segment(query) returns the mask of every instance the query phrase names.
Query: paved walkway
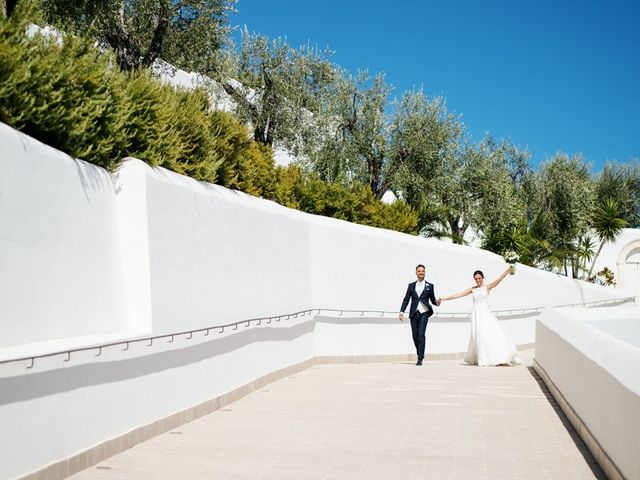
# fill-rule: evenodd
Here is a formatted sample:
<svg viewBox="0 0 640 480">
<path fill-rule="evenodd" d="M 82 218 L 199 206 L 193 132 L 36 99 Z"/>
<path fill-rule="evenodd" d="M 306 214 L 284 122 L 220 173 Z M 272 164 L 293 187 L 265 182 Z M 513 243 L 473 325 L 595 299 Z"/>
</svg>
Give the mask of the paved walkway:
<svg viewBox="0 0 640 480">
<path fill-rule="evenodd" d="M 273 383 L 222 409 L 128 450 L 72 477 L 76 479 L 197 479 L 217 480 L 392 479 L 404 480 L 427 479 L 582 479 L 605 478 L 586 448 L 564 417 L 544 386 L 528 366 L 487 368 L 466 366 L 460 361 L 432 361 L 421 367 L 406 363 L 320 365 Z"/>
</svg>

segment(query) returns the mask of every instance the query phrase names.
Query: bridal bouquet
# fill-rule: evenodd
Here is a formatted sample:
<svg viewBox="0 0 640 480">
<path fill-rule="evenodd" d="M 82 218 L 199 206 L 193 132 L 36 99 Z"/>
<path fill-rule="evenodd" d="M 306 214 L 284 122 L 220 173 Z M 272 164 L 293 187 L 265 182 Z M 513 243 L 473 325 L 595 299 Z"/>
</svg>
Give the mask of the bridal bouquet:
<svg viewBox="0 0 640 480">
<path fill-rule="evenodd" d="M 519 259 L 519 255 L 515 252 L 510 250 L 504 253 L 503 257 L 505 260 L 510 266 L 510 273 L 511 275 L 515 274 L 515 263 L 517 263 Z"/>
</svg>

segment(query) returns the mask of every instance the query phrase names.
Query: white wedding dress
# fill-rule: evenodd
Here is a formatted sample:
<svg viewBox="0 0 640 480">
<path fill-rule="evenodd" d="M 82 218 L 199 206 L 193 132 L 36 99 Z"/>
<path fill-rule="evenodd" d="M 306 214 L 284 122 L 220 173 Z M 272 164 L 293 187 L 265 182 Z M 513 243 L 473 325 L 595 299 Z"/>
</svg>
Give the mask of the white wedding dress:
<svg viewBox="0 0 640 480">
<path fill-rule="evenodd" d="M 515 348 L 507 338 L 497 319 L 490 309 L 487 299 L 489 293 L 486 286 L 472 288 L 473 306 L 471 314 L 471 331 L 468 349 L 464 361 L 469 364 L 481 366 L 510 365 L 522 364 L 521 360 L 517 357 Z"/>
</svg>

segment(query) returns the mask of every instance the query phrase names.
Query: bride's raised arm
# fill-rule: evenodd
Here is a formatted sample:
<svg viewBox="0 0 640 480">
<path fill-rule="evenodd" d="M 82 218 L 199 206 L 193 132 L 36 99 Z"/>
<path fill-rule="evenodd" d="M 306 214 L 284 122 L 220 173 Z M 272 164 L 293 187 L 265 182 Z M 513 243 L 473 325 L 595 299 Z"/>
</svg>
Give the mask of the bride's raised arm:
<svg viewBox="0 0 640 480">
<path fill-rule="evenodd" d="M 510 272 L 513 266 L 509 266 L 506 271 L 501 274 L 497 279 L 487 285 L 487 290 L 490 291 L 498 285 Z"/>
<path fill-rule="evenodd" d="M 468 289 L 458 293 L 443 297 L 438 298 L 439 301 L 451 300 L 463 297 L 472 293 L 472 289 L 468 287 Z"/>
</svg>

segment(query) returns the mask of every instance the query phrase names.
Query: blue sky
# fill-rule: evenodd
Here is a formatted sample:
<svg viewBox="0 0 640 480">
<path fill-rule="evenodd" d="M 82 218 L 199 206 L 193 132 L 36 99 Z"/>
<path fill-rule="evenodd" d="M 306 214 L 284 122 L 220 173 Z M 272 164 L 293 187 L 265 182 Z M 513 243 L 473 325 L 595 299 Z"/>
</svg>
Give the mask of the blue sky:
<svg viewBox="0 0 640 480">
<path fill-rule="evenodd" d="M 509 138 L 514 143 L 530 150 L 534 167 L 558 151 L 583 154 L 597 172 L 608 159 L 626 162 L 640 157 L 640 2 L 589 0 L 581 1 L 519 0 L 399 1 L 392 2 L 351 0 L 310 2 L 287 0 L 239 0 L 230 22 L 271 37 L 286 37 L 294 47 L 309 43 L 335 51 L 334 62 L 354 72 L 365 69 L 375 73 L 383 71 L 398 96 L 414 87 L 422 87 L 429 96 L 445 96 L 449 110 L 461 115 L 474 140 L 479 140 L 487 131 L 497 138 Z"/>
</svg>

